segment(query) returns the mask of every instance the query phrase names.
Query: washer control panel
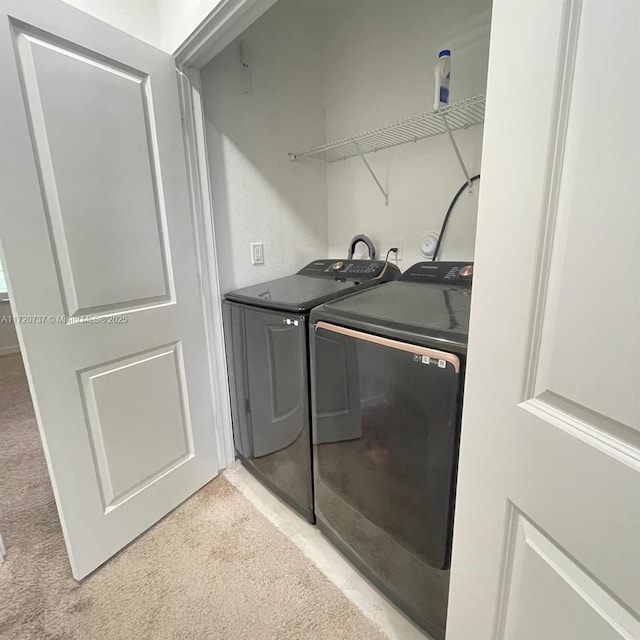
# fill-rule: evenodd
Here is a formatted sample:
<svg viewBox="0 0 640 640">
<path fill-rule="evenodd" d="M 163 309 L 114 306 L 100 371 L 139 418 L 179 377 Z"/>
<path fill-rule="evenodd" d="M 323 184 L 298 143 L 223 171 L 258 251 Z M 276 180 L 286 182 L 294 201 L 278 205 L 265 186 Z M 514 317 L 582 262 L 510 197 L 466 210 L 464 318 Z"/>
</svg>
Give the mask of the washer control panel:
<svg viewBox="0 0 640 640">
<path fill-rule="evenodd" d="M 322 259 L 311 262 L 298 272 L 299 275 L 354 281 L 361 281 L 378 279 L 391 280 L 396 279 L 400 274 L 399 269 L 394 265 L 383 260 L 364 260 Z"/>
<path fill-rule="evenodd" d="M 431 262 L 416 263 L 405 272 L 400 278 L 401 281 L 428 283 L 449 284 L 457 286 L 471 286 L 473 271 L 473 263 L 467 262 Z"/>
</svg>

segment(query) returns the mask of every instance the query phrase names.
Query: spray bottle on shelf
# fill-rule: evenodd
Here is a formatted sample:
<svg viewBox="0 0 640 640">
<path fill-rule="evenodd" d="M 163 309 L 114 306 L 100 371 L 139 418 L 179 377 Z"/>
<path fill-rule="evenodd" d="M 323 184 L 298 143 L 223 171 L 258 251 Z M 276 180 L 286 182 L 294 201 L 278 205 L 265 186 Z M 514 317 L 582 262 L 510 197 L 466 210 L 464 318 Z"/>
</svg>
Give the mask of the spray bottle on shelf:
<svg viewBox="0 0 640 640">
<path fill-rule="evenodd" d="M 444 49 L 439 52 L 438 62 L 436 64 L 434 72 L 435 76 L 435 95 L 434 110 L 449 104 L 449 94 L 451 67 L 451 51 L 448 49 Z"/>
</svg>

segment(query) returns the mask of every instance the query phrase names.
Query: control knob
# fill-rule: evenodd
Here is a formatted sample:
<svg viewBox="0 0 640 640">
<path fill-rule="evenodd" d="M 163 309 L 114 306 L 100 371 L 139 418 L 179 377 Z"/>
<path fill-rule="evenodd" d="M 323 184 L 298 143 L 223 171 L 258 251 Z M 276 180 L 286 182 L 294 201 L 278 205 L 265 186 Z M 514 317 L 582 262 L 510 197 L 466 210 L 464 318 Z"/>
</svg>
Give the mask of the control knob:
<svg viewBox="0 0 640 640">
<path fill-rule="evenodd" d="M 459 273 L 460 277 L 464 278 L 468 278 L 472 276 L 473 274 L 473 265 L 469 264 L 471 265 L 466 265 L 460 268 Z"/>
<path fill-rule="evenodd" d="M 334 263 L 329 267 L 334 271 L 339 271 L 343 269 L 345 265 L 346 264 L 342 261 L 338 261 Z"/>
</svg>

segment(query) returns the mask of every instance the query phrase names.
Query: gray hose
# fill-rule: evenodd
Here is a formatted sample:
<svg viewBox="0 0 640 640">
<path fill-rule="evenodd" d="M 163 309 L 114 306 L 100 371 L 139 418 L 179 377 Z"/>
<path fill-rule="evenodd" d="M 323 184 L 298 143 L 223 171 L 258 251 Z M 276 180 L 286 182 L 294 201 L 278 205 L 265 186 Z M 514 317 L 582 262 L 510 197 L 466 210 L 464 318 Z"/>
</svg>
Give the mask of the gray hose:
<svg viewBox="0 0 640 640">
<path fill-rule="evenodd" d="M 351 240 L 350 247 L 348 253 L 348 259 L 352 259 L 357 245 L 359 242 L 363 242 L 367 246 L 369 253 L 369 260 L 376 260 L 376 251 L 374 243 L 365 234 L 361 234 L 356 236 Z"/>
</svg>

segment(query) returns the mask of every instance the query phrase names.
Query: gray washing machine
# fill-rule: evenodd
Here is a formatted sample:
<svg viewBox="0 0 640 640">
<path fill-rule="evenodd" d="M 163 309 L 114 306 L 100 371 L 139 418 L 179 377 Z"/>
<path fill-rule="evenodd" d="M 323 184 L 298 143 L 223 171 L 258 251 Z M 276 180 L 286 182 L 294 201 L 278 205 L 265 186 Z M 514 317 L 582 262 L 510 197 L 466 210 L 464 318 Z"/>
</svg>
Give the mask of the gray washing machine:
<svg viewBox="0 0 640 640">
<path fill-rule="evenodd" d="M 266 486 L 310 521 L 314 522 L 310 427 L 308 320 L 311 309 L 320 304 L 397 278 L 401 273 L 396 266 L 381 260 L 321 260 L 311 262 L 296 274 L 227 293 L 223 305 L 224 327 L 230 387 L 234 441 L 237 454 L 246 468 Z"/>
<path fill-rule="evenodd" d="M 394 282 L 316 307 L 311 314 L 311 334 L 315 508 L 317 523 L 323 532 L 362 572 L 434 638 L 444 638 L 449 586 L 449 570 L 464 372 L 465 368 L 473 266 L 465 263 L 425 262 L 414 265 Z"/>
</svg>

